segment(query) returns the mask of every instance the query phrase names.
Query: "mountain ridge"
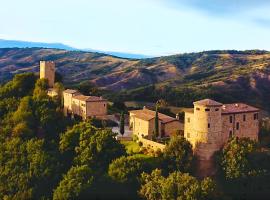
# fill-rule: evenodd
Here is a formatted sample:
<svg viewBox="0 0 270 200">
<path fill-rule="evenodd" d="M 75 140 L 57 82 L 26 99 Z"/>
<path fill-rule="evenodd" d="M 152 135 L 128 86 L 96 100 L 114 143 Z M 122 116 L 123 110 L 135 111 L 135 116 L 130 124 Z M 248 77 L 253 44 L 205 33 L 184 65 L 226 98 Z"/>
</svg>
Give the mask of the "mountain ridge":
<svg viewBox="0 0 270 200">
<path fill-rule="evenodd" d="M 142 100 L 155 101 L 161 97 L 174 105 L 183 106 L 190 106 L 191 102 L 204 97 L 210 97 L 225 103 L 230 102 L 243 101 L 259 107 L 265 107 L 270 111 L 270 105 L 267 103 L 270 98 L 270 55 L 269 51 L 257 50 L 238 51 L 232 50 L 224 51 L 220 50 L 186 54 L 179 54 L 170 56 L 142 59 L 129 59 L 121 58 L 99 53 L 86 52 L 80 51 L 71 51 L 56 49 L 32 48 L 2 48 L 0 51 L 0 80 L 3 82 L 10 79 L 15 74 L 25 72 L 39 72 L 39 60 L 51 60 L 56 62 L 57 71 L 62 75 L 65 84 L 71 86 L 84 82 L 90 83 L 103 90 L 110 91 L 112 98 L 117 98 L 123 100 Z"/>
<path fill-rule="evenodd" d="M 10 40 L 0 39 L 0 48 L 35 48 L 33 47 L 40 48 L 51 48 L 67 50 L 74 51 L 80 51 L 102 53 L 108 54 L 114 56 L 125 58 L 129 58 L 133 59 L 144 58 L 152 57 L 153 56 L 142 55 L 144 54 L 127 53 L 123 52 L 107 51 L 97 50 L 89 48 L 83 49 L 76 48 L 65 44 L 59 43 L 55 43 L 35 42 L 28 41 L 14 40 Z"/>
</svg>

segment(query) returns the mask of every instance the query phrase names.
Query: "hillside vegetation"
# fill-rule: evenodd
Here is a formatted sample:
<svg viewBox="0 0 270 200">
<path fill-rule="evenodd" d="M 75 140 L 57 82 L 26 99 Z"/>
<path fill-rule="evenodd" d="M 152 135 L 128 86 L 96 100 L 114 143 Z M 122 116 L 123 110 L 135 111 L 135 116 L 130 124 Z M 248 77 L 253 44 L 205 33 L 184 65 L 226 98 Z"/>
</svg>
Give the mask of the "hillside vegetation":
<svg viewBox="0 0 270 200">
<path fill-rule="evenodd" d="M 225 103 L 227 102 L 242 101 L 270 110 L 268 103 L 270 91 L 270 53 L 266 51 L 253 50 L 247 51 L 212 51 L 196 53 L 184 54 L 162 57 L 137 60 L 125 59 L 109 56 L 105 54 L 76 51 L 71 51 L 52 49 L 30 48 L 23 49 L 15 48 L 9 49 L 0 49 L 0 79 L 2 82 L 11 78 L 14 74 L 29 71 L 38 72 L 39 60 L 51 60 L 56 62 L 57 70 L 62 76 L 66 85 L 74 85 L 85 81 L 91 83 L 104 90 L 113 91 L 110 95 L 107 91 L 106 95 L 113 99 L 128 100 L 140 100 L 153 101 L 160 98 L 166 99 L 171 105 L 184 106 L 190 106 L 192 101 L 206 97 L 214 98 Z"/>
</svg>

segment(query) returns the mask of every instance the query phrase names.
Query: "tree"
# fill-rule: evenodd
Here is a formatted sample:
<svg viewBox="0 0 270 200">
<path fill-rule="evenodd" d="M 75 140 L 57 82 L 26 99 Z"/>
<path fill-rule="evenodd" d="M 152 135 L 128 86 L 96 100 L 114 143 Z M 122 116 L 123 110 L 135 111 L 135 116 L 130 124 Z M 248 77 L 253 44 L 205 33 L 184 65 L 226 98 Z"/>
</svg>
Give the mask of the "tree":
<svg viewBox="0 0 270 200">
<path fill-rule="evenodd" d="M 169 144 L 165 147 L 163 155 L 164 159 L 164 163 L 165 167 L 167 167 L 169 171 L 179 170 L 184 172 L 189 171 L 193 160 L 193 152 L 191 144 L 183 137 L 181 136 L 173 136 L 170 140 Z"/>
<path fill-rule="evenodd" d="M 56 102 L 61 106 L 59 107 L 63 107 L 63 97 L 64 85 L 62 83 L 58 82 L 57 81 L 54 85 L 54 88 L 57 94 L 56 98 L 55 96 Z"/>
<path fill-rule="evenodd" d="M 125 132 L 125 121 L 124 112 L 122 112 L 120 118 L 120 128 L 119 126 L 120 130 L 120 134 L 123 136 Z"/>
<path fill-rule="evenodd" d="M 17 98 L 21 98 L 28 95 L 32 94 L 34 87 L 36 79 L 36 76 L 32 73 L 24 73 L 22 74 L 18 74 L 10 81 L 0 88 L 0 95 L 1 99 L 4 98 L 9 98 L 13 97 Z"/>
<path fill-rule="evenodd" d="M 165 176 L 164 178 L 161 174 L 161 170 L 155 169 L 157 170 L 152 171 L 152 173 L 151 174 L 143 173 L 141 175 L 141 187 L 139 191 L 139 195 L 144 198 L 148 200 L 152 200 L 163 199 L 162 196 L 162 186 L 165 182 Z"/>
<path fill-rule="evenodd" d="M 33 93 L 33 97 L 36 98 L 47 98 L 48 81 L 47 79 L 46 79 L 38 79 L 35 84 L 35 87 Z"/>
<path fill-rule="evenodd" d="M 75 158 L 75 163 L 79 165 L 87 165 L 96 170 L 102 172 L 107 171 L 108 166 L 110 162 L 118 157 L 125 155 L 125 149 L 123 145 L 118 142 L 115 138 L 116 134 L 111 131 L 111 129 L 97 129 L 93 135 L 86 133 L 88 132 L 83 132 L 80 134 L 80 138 L 78 146 L 76 148 L 76 152 L 77 156 Z"/>
<path fill-rule="evenodd" d="M 186 199 L 198 200 L 211 199 L 215 192 L 215 183 L 209 178 L 203 179 L 202 181 L 198 181 L 195 177 L 193 177 L 186 173 L 176 172 L 171 173 L 168 177 L 162 176 L 161 171 L 156 169 L 150 174 L 142 173 L 141 178 L 142 184 L 139 193 L 142 197 L 148 200 L 164 199 L 179 199 L 188 200 Z"/>
<path fill-rule="evenodd" d="M 54 192 L 53 197 L 54 200 L 60 200 L 79 199 L 79 197 L 81 197 L 83 192 L 90 188 L 93 182 L 93 174 L 90 168 L 86 165 L 81 165 L 83 166 L 75 166 L 71 167 L 69 171 L 67 173 L 63 178 Z"/>
<path fill-rule="evenodd" d="M 80 123 L 75 125 L 71 128 L 66 131 L 65 133 L 60 135 L 59 149 L 61 153 L 66 153 L 68 158 L 72 160 L 76 154 L 76 152 L 75 148 L 79 146 L 80 138 L 82 133 L 84 133 L 90 136 L 95 134 L 95 133 L 97 129 L 89 123 L 87 122 L 82 122 Z"/>
<path fill-rule="evenodd" d="M 123 145 L 118 142 L 115 138 L 116 135 L 110 129 L 98 128 L 94 127 L 88 122 L 82 122 L 66 132 L 65 134 L 61 135 L 60 142 L 60 151 L 63 153 L 68 153 L 71 157 L 75 156 L 74 163 L 78 165 L 87 165 L 94 169 L 100 170 L 102 171 L 106 170 L 110 162 L 118 157 L 125 155 L 125 149 Z"/>
<path fill-rule="evenodd" d="M 29 137 L 33 136 L 33 130 L 34 132 L 36 122 L 35 117 L 33 111 L 33 101 L 31 97 L 27 96 L 23 98 L 22 98 L 20 102 L 20 104 L 16 112 L 15 111 L 12 118 L 12 122 L 14 125 L 13 131 L 12 131 L 14 135 L 25 137 Z"/>
<path fill-rule="evenodd" d="M 37 199 L 43 196 L 48 196 L 51 190 L 52 190 L 52 186 L 57 176 L 56 172 L 58 168 L 58 161 L 56 161 L 54 155 L 46 151 L 45 146 L 45 141 L 43 140 L 33 139 L 25 141 L 18 137 L 12 137 L 0 143 L 0 199 Z"/>
<path fill-rule="evenodd" d="M 221 160 L 221 167 L 227 179 L 235 179 L 240 178 L 247 177 L 252 175 L 254 169 L 252 169 L 250 156 L 256 151 L 256 142 L 248 138 L 236 138 L 234 137 L 225 145 L 222 151 Z"/>
<path fill-rule="evenodd" d="M 155 117 L 155 121 L 154 134 L 155 138 L 158 138 L 159 134 L 159 123 L 158 110 L 158 106 L 156 105 Z"/>
<path fill-rule="evenodd" d="M 124 156 L 111 161 L 113 162 L 109 165 L 108 174 L 112 180 L 113 180 L 120 183 L 132 183 L 137 181 L 137 179 L 141 173 L 145 170 L 145 166 L 144 162 L 146 162 L 145 158 L 136 156 L 130 156 L 126 157 Z"/>
</svg>

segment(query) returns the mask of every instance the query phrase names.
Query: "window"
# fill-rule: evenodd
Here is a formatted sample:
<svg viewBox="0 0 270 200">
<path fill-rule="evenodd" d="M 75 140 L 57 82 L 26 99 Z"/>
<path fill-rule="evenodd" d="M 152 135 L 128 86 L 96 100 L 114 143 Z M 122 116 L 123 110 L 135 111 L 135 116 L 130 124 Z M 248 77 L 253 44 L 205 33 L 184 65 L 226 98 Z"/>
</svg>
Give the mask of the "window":
<svg viewBox="0 0 270 200">
<path fill-rule="evenodd" d="M 210 128 L 210 123 L 208 123 L 208 128 Z"/>
<path fill-rule="evenodd" d="M 258 118 L 258 113 L 255 113 L 254 116 L 254 120 L 257 120 Z"/>
<path fill-rule="evenodd" d="M 230 116 L 230 123 L 233 123 L 233 118 L 234 117 Z"/>
<path fill-rule="evenodd" d="M 190 123 L 190 118 L 187 118 L 187 122 Z"/>
<path fill-rule="evenodd" d="M 229 136 L 231 139 L 232 135 L 232 131 L 229 132 Z"/>
<path fill-rule="evenodd" d="M 243 121 L 246 121 L 246 115 L 243 115 Z"/>
<path fill-rule="evenodd" d="M 201 110 L 199 109 L 201 108 L 196 108 L 197 111 Z"/>
<path fill-rule="evenodd" d="M 219 108 L 216 108 L 215 111 L 219 111 Z"/>
<path fill-rule="evenodd" d="M 208 108 L 205 109 L 206 113 L 207 112 L 211 110 Z"/>
<path fill-rule="evenodd" d="M 239 130 L 239 122 L 237 122 L 236 125 L 236 129 Z"/>
<path fill-rule="evenodd" d="M 187 133 L 187 138 L 190 138 L 190 133 Z"/>
<path fill-rule="evenodd" d="M 106 104 L 104 104 L 104 107 L 106 107 Z"/>
</svg>

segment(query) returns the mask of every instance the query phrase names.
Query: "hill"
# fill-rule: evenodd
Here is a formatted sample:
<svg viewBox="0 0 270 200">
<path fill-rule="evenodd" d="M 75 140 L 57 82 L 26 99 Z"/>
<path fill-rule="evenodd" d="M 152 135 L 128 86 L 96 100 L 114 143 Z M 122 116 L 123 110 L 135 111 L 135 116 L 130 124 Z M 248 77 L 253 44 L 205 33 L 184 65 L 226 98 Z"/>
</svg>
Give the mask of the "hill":
<svg viewBox="0 0 270 200">
<path fill-rule="evenodd" d="M 124 52 L 106 51 L 91 49 L 80 49 L 69 46 L 65 44 L 59 43 L 54 43 L 34 42 L 28 41 L 12 40 L 8 40 L 0 39 L 0 48 L 45 48 L 51 48 L 67 50 L 74 50 L 79 51 L 94 52 L 103 53 L 114 56 L 125 58 L 147 58 L 152 56 L 148 56 L 140 54 L 128 53 Z"/>
<path fill-rule="evenodd" d="M 270 53 L 266 51 L 253 50 L 247 51 L 213 51 L 185 54 L 154 58 L 142 59 L 126 59 L 107 55 L 107 54 L 78 51 L 72 51 L 55 49 L 29 48 L 22 49 L 18 48 L 2 48 L 0 51 L 0 81 L 10 79 L 14 74 L 29 71 L 38 72 L 39 60 L 51 60 L 56 62 L 57 70 L 64 78 L 65 84 L 74 85 L 84 81 L 91 82 L 101 89 L 114 92 L 109 97 L 125 100 L 144 100 L 153 101 L 160 98 L 164 98 L 173 105 L 184 106 L 190 106 L 192 101 L 206 97 L 214 98 L 219 101 L 226 103 L 238 101 L 243 101 L 265 109 L 270 110 L 269 100 L 270 98 Z"/>
</svg>

